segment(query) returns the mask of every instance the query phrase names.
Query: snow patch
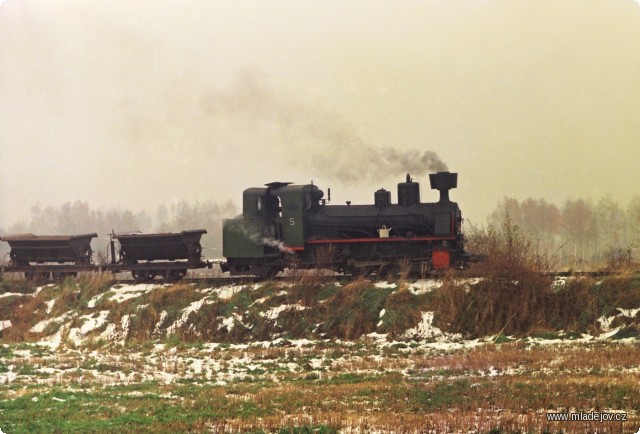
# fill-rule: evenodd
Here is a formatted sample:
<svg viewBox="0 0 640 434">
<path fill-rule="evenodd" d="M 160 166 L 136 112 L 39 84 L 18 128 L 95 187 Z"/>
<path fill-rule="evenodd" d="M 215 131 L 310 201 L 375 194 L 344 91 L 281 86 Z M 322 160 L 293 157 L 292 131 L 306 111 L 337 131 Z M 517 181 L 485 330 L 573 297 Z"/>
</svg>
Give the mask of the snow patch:
<svg viewBox="0 0 640 434">
<path fill-rule="evenodd" d="M 617 308 L 618 311 L 623 315 L 630 318 L 635 318 L 640 310 L 640 308 L 634 309 L 629 309 Z"/>
<path fill-rule="evenodd" d="M 205 304 L 210 304 L 214 303 L 206 298 L 202 299 L 192 303 L 186 308 L 182 312 L 181 317 L 176 320 L 172 325 L 167 328 L 167 335 L 174 334 L 178 329 L 182 327 L 186 324 L 191 313 L 197 312 Z M 165 320 L 161 315 L 161 321 Z M 165 313 L 166 318 L 166 312 L 162 311 Z"/>
<path fill-rule="evenodd" d="M 443 283 L 442 280 L 432 279 L 421 279 L 409 285 L 407 288 L 411 293 L 415 295 L 419 295 L 427 293 L 431 293 L 432 291 L 441 287 Z"/>
<path fill-rule="evenodd" d="M 568 279 L 570 278 L 566 276 L 556 276 L 554 280 L 551 285 L 552 287 L 553 288 L 557 290 L 565 287 Z"/>
<path fill-rule="evenodd" d="M 124 315 L 121 319 L 121 328 L 122 329 L 118 330 L 116 324 L 110 323 L 105 330 L 105 331 L 100 334 L 100 338 L 103 339 L 114 342 L 117 342 L 124 345 L 127 336 L 129 331 L 130 319 L 130 315 Z"/>
<path fill-rule="evenodd" d="M 160 314 L 159 322 L 155 325 L 154 330 L 154 334 L 159 335 L 161 332 L 161 328 L 164 322 L 168 315 L 167 311 L 163 310 Z"/>
<path fill-rule="evenodd" d="M 228 333 L 234 328 L 236 321 L 240 323 L 242 325 L 246 327 L 242 322 L 242 316 L 236 313 L 234 313 L 229 317 L 225 318 L 222 320 L 222 324 L 218 326 L 218 330 L 223 329 L 221 328 L 226 328 Z"/>
<path fill-rule="evenodd" d="M 157 287 L 162 285 L 148 284 L 136 284 L 134 285 L 119 285 L 113 286 L 109 291 L 115 293 L 109 297 L 108 301 L 115 301 L 119 303 L 131 299 L 139 297 L 143 295 Z M 94 301 L 94 307 L 95 305 L 95 300 L 96 300 L 104 296 L 104 293 L 93 298 L 90 302 Z"/>
<path fill-rule="evenodd" d="M 368 334 L 365 336 L 379 343 L 386 342 L 388 337 L 388 334 L 382 334 L 374 332 Z"/>
<path fill-rule="evenodd" d="M 224 286 L 216 288 L 212 288 L 208 290 L 211 293 L 216 295 L 219 299 L 223 300 L 227 300 L 233 297 L 237 293 L 245 289 L 257 290 L 261 287 L 260 283 L 252 285 L 232 285 Z"/>
<path fill-rule="evenodd" d="M 43 332 L 48 325 L 52 323 L 62 323 L 70 317 L 70 313 L 68 311 L 62 315 L 58 317 L 54 318 L 46 319 L 39 322 L 31 328 L 31 332 L 39 333 Z"/>
<path fill-rule="evenodd" d="M 51 313 L 56 301 L 56 299 L 51 299 L 53 300 L 48 301 L 45 303 L 47 306 L 46 313 L 49 314 Z"/>
<path fill-rule="evenodd" d="M 294 310 L 301 311 L 306 309 L 305 307 L 298 304 L 291 304 L 287 305 L 282 305 L 272 308 L 265 312 L 260 312 L 259 315 L 268 319 L 274 322 L 283 311 Z"/>
<path fill-rule="evenodd" d="M 29 297 L 33 296 L 32 294 L 28 294 L 18 293 L 7 292 L 7 293 L 0 294 L 0 298 L 10 297 L 14 296 L 18 297 L 29 296 Z"/>
<path fill-rule="evenodd" d="M 84 322 L 80 328 L 74 328 L 70 329 L 69 334 L 69 339 L 73 341 L 76 346 L 82 344 L 85 336 L 91 331 L 100 327 L 105 324 L 110 311 L 106 310 L 104 311 L 100 311 L 98 317 L 94 317 L 94 315 L 85 315 L 80 317 L 80 319 L 84 319 Z"/>
<path fill-rule="evenodd" d="M 618 313 L 607 317 L 603 315 L 596 320 L 600 323 L 600 327 L 603 331 L 607 333 L 611 331 L 611 324 L 617 317 L 622 316 L 630 318 L 635 318 L 638 314 L 640 312 L 640 308 L 635 309 L 631 309 L 617 308 Z M 616 328 L 615 331 L 617 332 L 619 328 Z"/>
<path fill-rule="evenodd" d="M 459 334 L 446 333 L 433 325 L 434 313 L 430 311 L 428 312 L 423 312 L 421 321 L 417 326 L 417 327 L 406 330 L 403 336 L 408 339 L 420 339 L 424 340 L 429 339 L 433 339 L 440 342 L 445 341 L 452 341 L 461 340 L 462 336 Z"/>
<path fill-rule="evenodd" d="M 48 347 L 52 350 L 56 350 L 60 346 L 62 342 L 62 338 L 64 331 L 65 327 L 61 326 L 58 331 L 54 334 L 38 342 L 38 345 Z"/>
<path fill-rule="evenodd" d="M 11 370 L 8 371 L 1 374 L 0 375 L 0 384 L 7 384 L 11 383 L 17 378 L 17 374 Z M 13 365 L 8 368 L 13 369 Z"/>
<path fill-rule="evenodd" d="M 380 327 L 383 324 L 382 317 L 385 315 L 386 311 L 384 308 L 380 311 L 379 316 L 380 320 L 379 321 L 376 326 L 376 327 Z"/>
</svg>

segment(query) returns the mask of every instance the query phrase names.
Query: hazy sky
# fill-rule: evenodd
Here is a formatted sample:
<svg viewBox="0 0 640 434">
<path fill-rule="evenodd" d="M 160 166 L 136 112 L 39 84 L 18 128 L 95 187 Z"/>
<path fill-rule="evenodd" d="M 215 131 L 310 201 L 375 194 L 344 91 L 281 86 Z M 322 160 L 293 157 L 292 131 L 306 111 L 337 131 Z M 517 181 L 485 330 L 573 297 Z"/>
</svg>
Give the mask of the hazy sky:
<svg viewBox="0 0 640 434">
<path fill-rule="evenodd" d="M 0 228 L 26 218 L 33 204 L 58 205 L 66 201 L 85 200 L 94 208 L 115 207 L 154 212 L 159 204 L 184 199 L 240 200 L 242 189 L 274 181 L 314 182 L 322 188 L 331 187 L 334 203 L 350 199 L 357 203 L 370 203 L 378 187 L 390 189 L 396 202 L 395 186 L 409 170 L 422 184 L 422 200 L 437 199 L 437 192 L 429 190 L 426 173 L 446 166 L 459 174 L 458 189 L 451 193 L 469 219 L 480 222 L 503 196 L 544 198 L 559 205 L 566 199 L 581 197 L 596 200 L 608 193 L 623 205 L 640 192 L 640 5 L 633 0 L 601 0 L 263 1 L 154 1 L 6 0 L 0 3 Z"/>
</svg>

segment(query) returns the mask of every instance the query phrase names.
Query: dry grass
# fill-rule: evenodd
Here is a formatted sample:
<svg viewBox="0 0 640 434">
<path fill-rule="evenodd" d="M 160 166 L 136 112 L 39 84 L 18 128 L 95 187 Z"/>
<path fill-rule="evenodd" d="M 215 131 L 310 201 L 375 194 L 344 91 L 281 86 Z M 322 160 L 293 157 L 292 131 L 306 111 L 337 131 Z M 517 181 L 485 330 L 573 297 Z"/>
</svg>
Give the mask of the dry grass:
<svg viewBox="0 0 640 434">
<path fill-rule="evenodd" d="M 640 298 L 640 283 L 634 282 L 631 276 L 621 283 L 632 295 L 626 295 L 607 281 L 601 285 L 589 279 L 572 280 L 563 287 L 553 287 L 548 276 L 549 262 L 547 258 L 537 255 L 530 240 L 507 219 L 501 228 L 490 227 L 485 230 L 477 230 L 472 234 L 470 243 L 475 251 L 486 256 L 486 260 L 471 267 L 470 274 L 482 277 L 481 281 L 471 286 L 461 280 L 446 276 L 442 287 L 435 292 L 433 300 L 433 310 L 437 311 L 436 322 L 440 327 L 474 337 L 499 334 L 520 335 L 555 330 L 598 333 L 597 319 L 606 312 L 609 306 L 637 305 Z M 620 275 L 613 280 L 620 282 Z"/>
<path fill-rule="evenodd" d="M 30 330 L 35 323 L 45 317 L 45 307 L 43 295 L 34 297 L 17 297 L 12 299 L 12 305 L 8 306 L 11 310 L 10 316 L 8 317 L 11 322 L 12 326 L 4 330 L 0 331 L 0 335 L 3 341 L 8 343 L 25 342 L 31 342 L 34 338 L 34 334 Z"/>
<path fill-rule="evenodd" d="M 505 371 L 509 369 L 518 369 L 523 372 L 540 372 L 548 368 L 557 369 L 561 372 L 587 372 L 596 369 L 604 371 L 620 369 L 631 369 L 637 366 L 637 353 L 638 347 L 634 345 L 616 345 L 608 343 L 594 344 L 587 346 L 580 345 L 544 346 L 533 347 L 522 342 L 516 342 L 498 345 L 489 345 L 470 351 L 463 351 L 437 356 L 428 356 L 416 358 L 416 369 L 439 370 L 443 369 L 467 372 L 474 372 L 486 370 L 492 367 L 499 371 Z"/>
<path fill-rule="evenodd" d="M 386 298 L 392 290 L 376 288 L 368 279 L 360 277 L 344 286 L 340 292 L 328 299 L 325 308 L 329 314 L 322 329 L 331 335 L 343 339 L 355 339 L 361 336 L 375 331 L 379 320 L 379 313 L 383 307 Z"/>
</svg>

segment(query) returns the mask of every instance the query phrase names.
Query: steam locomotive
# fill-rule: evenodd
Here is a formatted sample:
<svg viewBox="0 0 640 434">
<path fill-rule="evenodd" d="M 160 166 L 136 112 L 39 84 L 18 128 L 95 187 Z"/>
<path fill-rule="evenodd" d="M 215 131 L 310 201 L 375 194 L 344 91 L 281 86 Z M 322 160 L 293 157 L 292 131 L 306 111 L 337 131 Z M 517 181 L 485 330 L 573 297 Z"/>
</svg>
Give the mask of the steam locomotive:
<svg viewBox="0 0 640 434">
<path fill-rule="evenodd" d="M 226 266 L 232 275 L 249 274 L 270 277 L 287 268 L 326 268 L 347 273 L 370 273 L 385 274 L 403 270 L 408 273 L 425 275 L 432 271 L 462 266 L 467 258 L 464 248 L 461 211 L 457 204 L 449 199 L 449 190 L 457 187 L 457 173 L 440 172 L 429 175 L 432 189 L 440 191 L 439 202 L 422 204 L 420 197 L 420 184 L 407 175 L 406 181 L 397 185 L 397 204 L 392 204 L 390 191 L 382 189 L 375 192 L 373 205 L 330 205 L 330 189 L 326 200 L 323 191 L 313 184 L 295 185 L 285 182 L 273 182 L 261 188 L 249 188 L 243 192 L 243 214 L 235 219 L 225 220 L 223 224 L 223 255 L 227 260 Z"/>
</svg>

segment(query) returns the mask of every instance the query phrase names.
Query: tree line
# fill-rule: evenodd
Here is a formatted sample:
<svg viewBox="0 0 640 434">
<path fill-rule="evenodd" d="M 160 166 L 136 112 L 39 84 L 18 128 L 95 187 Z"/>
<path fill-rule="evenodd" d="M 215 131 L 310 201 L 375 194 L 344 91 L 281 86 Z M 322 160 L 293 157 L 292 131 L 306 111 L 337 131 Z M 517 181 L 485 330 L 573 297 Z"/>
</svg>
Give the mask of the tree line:
<svg viewBox="0 0 640 434">
<path fill-rule="evenodd" d="M 604 196 L 597 203 L 582 199 L 568 200 L 560 207 L 541 199 L 528 198 L 522 201 L 507 197 L 502 200 L 488 218 L 489 224 L 499 225 L 508 220 L 511 224 L 515 225 L 529 237 L 539 255 L 543 255 L 550 259 L 554 268 L 581 269 L 588 269 L 605 265 L 616 268 L 631 264 L 638 259 L 640 243 L 640 197 L 635 197 L 624 207 L 608 196 Z"/>
</svg>

